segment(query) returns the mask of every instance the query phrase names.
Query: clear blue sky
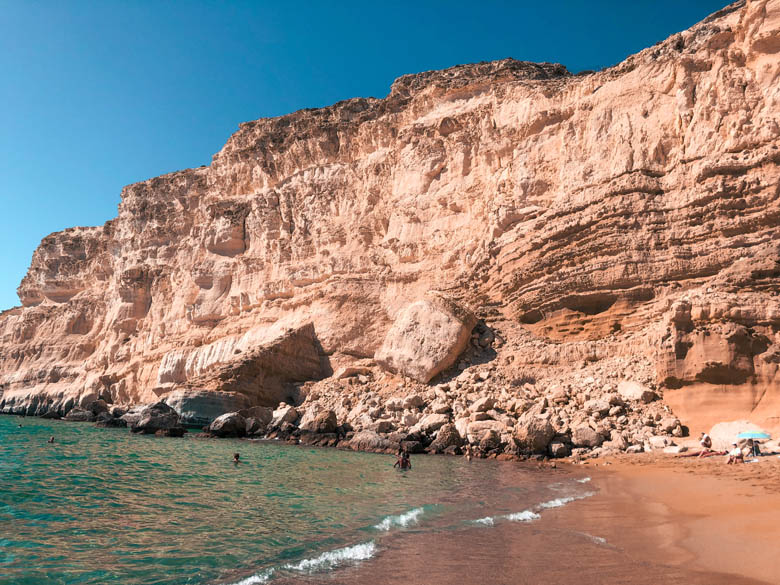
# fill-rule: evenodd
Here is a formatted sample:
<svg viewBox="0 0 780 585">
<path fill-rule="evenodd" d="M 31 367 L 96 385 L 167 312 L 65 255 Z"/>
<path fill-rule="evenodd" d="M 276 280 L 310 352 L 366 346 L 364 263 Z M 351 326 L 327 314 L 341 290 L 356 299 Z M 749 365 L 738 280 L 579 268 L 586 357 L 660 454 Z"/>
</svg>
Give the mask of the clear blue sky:
<svg viewBox="0 0 780 585">
<path fill-rule="evenodd" d="M 564 63 L 572 72 L 608 66 L 689 26 L 726 4 L 723 0 L 506 1 L 352 2 L 346 0 L 253 2 L 143 1 L 70 1 L 0 0 L 0 310 L 19 304 L 16 289 L 42 236 L 75 225 L 98 225 L 115 216 L 122 186 L 175 170 L 207 164 L 241 122 L 326 105 L 352 96 L 385 96 L 393 79 L 403 74 L 504 57 Z"/>
</svg>

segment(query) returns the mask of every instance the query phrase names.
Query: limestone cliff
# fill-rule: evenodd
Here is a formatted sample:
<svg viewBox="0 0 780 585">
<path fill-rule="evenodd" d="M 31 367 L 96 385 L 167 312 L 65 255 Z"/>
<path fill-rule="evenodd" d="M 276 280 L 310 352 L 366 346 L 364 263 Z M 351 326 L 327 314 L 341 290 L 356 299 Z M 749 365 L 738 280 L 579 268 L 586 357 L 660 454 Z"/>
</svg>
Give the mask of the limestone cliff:
<svg viewBox="0 0 780 585">
<path fill-rule="evenodd" d="M 342 367 L 366 367 L 380 386 L 396 383 L 372 361 L 394 330 L 394 319 L 431 292 L 478 317 L 501 342 L 490 357 L 495 367 L 534 372 L 534 378 L 620 358 L 618 375 L 631 378 L 652 371 L 650 380 L 684 422 L 704 425 L 723 417 L 747 417 L 770 427 L 780 427 L 780 304 L 780 0 L 737 2 L 697 25 L 600 72 L 572 75 L 561 65 L 504 60 L 400 77 L 385 99 L 351 99 L 328 107 L 244 123 L 209 164 L 125 187 L 117 217 L 101 227 L 69 229 L 44 238 L 18 291 L 23 306 L 0 314 L 0 386 L 3 411 L 36 413 L 67 408 L 101 396 L 118 403 L 150 402 L 184 388 L 239 392 L 260 405 L 299 399 L 302 382 L 327 378 Z M 448 330 L 455 345 L 435 349 L 451 362 L 469 338 Z M 425 364 L 426 379 L 441 369 Z"/>
</svg>

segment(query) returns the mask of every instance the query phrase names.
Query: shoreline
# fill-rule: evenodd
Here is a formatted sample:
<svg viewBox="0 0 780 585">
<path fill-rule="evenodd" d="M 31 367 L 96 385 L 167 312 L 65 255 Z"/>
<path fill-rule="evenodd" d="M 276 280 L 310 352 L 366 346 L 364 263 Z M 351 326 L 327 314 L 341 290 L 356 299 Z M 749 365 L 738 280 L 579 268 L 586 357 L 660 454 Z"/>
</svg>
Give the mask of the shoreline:
<svg viewBox="0 0 780 585">
<path fill-rule="evenodd" d="M 604 585 L 774 585 L 780 572 L 775 549 L 780 540 L 780 484 L 772 491 L 770 483 L 780 471 L 780 463 L 771 462 L 773 474 L 750 484 L 738 471 L 732 476 L 718 477 L 716 468 L 702 473 L 697 464 L 675 468 L 676 460 L 648 456 L 638 461 L 615 460 L 597 465 L 563 464 L 558 471 L 569 477 L 587 473 L 597 494 L 544 512 L 536 521 L 497 524 L 486 529 L 465 528 L 455 536 L 413 530 L 395 535 L 375 557 L 315 578 L 283 579 L 277 583 L 287 584 L 332 583 L 356 585 L 375 581 L 378 574 L 387 585 L 418 583 L 435 585 L 451 583 L 455 574 L 460 584 L 569 584 L 577 582 Z M 759 506 L 753 498 L 767 497 Z"/>
<path fill-rule="evenodd" d="M 526 583 L 522 576 L 539 575 L 548 583 L 571 583 L 575 572 L 565 573 L 567 565 L 576 560 L 588 583 L 644 585 L 656 581 L 689 585 L 754 585 L 775 583 L 780 567 L 773 551 L 780 538 L 780 457 L 767 455 L 757 463 L 725 466 L 721 458 L 700 459 L 654 454 L 628 455 L 580 462 L 556 460 L 555 464 L 496 462 L 504 471 L 496 477 L 508 481 L 514 470 L 533 470 L 547 478 L 550 488 L 561 480 L 590 477 L 588 490 L 596 493 L 538 512 L 542 515 L 527 522 L 499 522 L 486 528 L 464 527 L 454 533 L 430 530 L 430 526 L 409 529 L 390 536 L 375 556 L 325 575 L 319 574 L 314 582 L 365 583 L 378 571 L 388 583 L 448 583 L 456 573 L 462 583 Z M 433 572 L 421 581 L 411 577 Z M 265 443 L 286 444 L 278 440 L 261 440 Z M 559 580 L 546 578 L 555 574 Z"/>
</svg>

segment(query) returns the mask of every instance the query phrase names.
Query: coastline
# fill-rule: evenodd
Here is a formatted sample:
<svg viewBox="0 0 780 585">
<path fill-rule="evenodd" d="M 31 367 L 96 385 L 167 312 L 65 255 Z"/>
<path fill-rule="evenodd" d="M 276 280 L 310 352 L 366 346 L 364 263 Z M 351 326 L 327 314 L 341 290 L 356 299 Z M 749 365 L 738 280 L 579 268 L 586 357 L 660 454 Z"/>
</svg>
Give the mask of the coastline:
<svg viewBox="0 0 780 585">
<path fill-rule="evenodd" d="M 780 537 L 780 457 L 763 457 L 759 463 L 725 466 L 721 458 L 702 459 L 680 458 L 654 453 L 573 462 L 557 460 L 555 467 L 546 463 L 473 460 L 469 465 L 462 458 L 414 456 L 415 466 L 410 475 L 391 475 L 395 485 L 374 495 L 384 501 L 395 497 L 394 511 L 383 522 L 393 529 L 356 534 L 358 540 L 340 543 L 348 548 L 376 540 L 376 547 L 353 555 L 331 570 L 296 576 L 274 575 L 273 583 L 425 583 L 429 585 L 450 583 L 456 574 L 460 583 L 568 583 L 654 585 L 659 582 L 686 585 L 757 585 L 777 582 L 778 566 L 773 550 Z M 429 481 L 425 468 L 438 469 L 442 463 L 455 474 L 432 492 L 437 503 L 460 503 L 460 490 L 483 489 L 487 480 L 490 492 L 473 493 L 475 503 L 486 496 L 499 507 L 462 513 L 458 504 L 448 517 L 420 512 L 419 506 L 432 503 L 431 496 L 397 499 L 404 483 Z M 338 477 L 359 472 L 332 448 L 315 453 L 309 445 L 284 449 L 295 458 L 311 453 L 321 473 L 332 473 L 329 465 L 341 465 Z M 263 457 L 276 462 L 280 452 L 247 450 L 246 457 L 263 472 L 245 479 L 254 487 L 245 493 L 257 496 L 258 486 L 274 470 L 279 471 L 278 462 L 266 468 Z M 158 440 L 93 429 L 99 435 L 132 443 L 142 440 L 157 445 L 167 462 L 175 459 L 176 446 L 194 442 Z M 202 457 L 227 461 L 239 440 L 196 442 Z M 314 565 L 338 550 L 325 548 L 300 562 Z M 74 446 L 83 432 L 92 433 L 92 425 L 72 425 L 76 435 L 62 445 Z M 221 583 L 243 582 L 250 574 L 239 570 L 235 579 L 217 581 Z M 496 522 L 477 521 L 488 513 Z M 492 499 L 499 490 L 510 498 Z M 241 467 L 241 471 L 253 473 L 254 467 Z M 47 438 L 49 430 L 39 433 L 39 439 Z M 341 485 L 333 476 L 330 484 Z M 390 466 L 387 459 L 379 467 Z"/>
<path fill-rule="evenodd" d="M 763 470 L 758 463 L 720 469 L 721 459 L 689 461 L 650 454 L 577 465 L 566 462 L 557 469 L 562 474 L 550 473 L 551 480 L 588 473 L 595 495 L 545 512 L 538 521 L 497 524 L 488 529 L 466 528 L 455 534 L 408 530 L 385 541 L 377 556 L 329 574 L 274 581 L 283 584 L 333 583 L 358 585 L 366 582 L 433 585 L 451 583 L 455 574 L 461 584 L 547 583 L 552 584 L 588 583 L 592 585 L 649 585 L 657 583 L 687 585 L 774 585 L 780 570 L 775 550 L 780 535 L 780 458 L 767 458 Z"/>
</svg>

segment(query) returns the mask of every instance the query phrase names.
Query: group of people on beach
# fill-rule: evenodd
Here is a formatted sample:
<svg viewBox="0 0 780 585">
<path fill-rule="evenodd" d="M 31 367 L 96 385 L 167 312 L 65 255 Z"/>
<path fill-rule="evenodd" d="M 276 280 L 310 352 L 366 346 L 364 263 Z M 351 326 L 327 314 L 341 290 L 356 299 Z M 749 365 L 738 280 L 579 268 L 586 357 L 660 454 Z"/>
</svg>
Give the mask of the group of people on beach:
<svg viewBox="0 0 780 585">
<path fill-rule="evenodd" d="M 711 438 L 706 432 L 702 432 L 700 436 L 699 442 L 702 448 L 697 457 L 707 457 L 717 455 L 726 455 L 725 463 L 729 464 L 744 463 L 746 455 L 754 457 L 761 455 L 760 447 L 758 442 L 748 438 L 744 447 L 740 447 L 736 442 L 732 443 L 730 451 L 717 452 L 712 449 L 713 443 Z M 747 449 L 747 454 L 744 450 Z"/>
</svg>

